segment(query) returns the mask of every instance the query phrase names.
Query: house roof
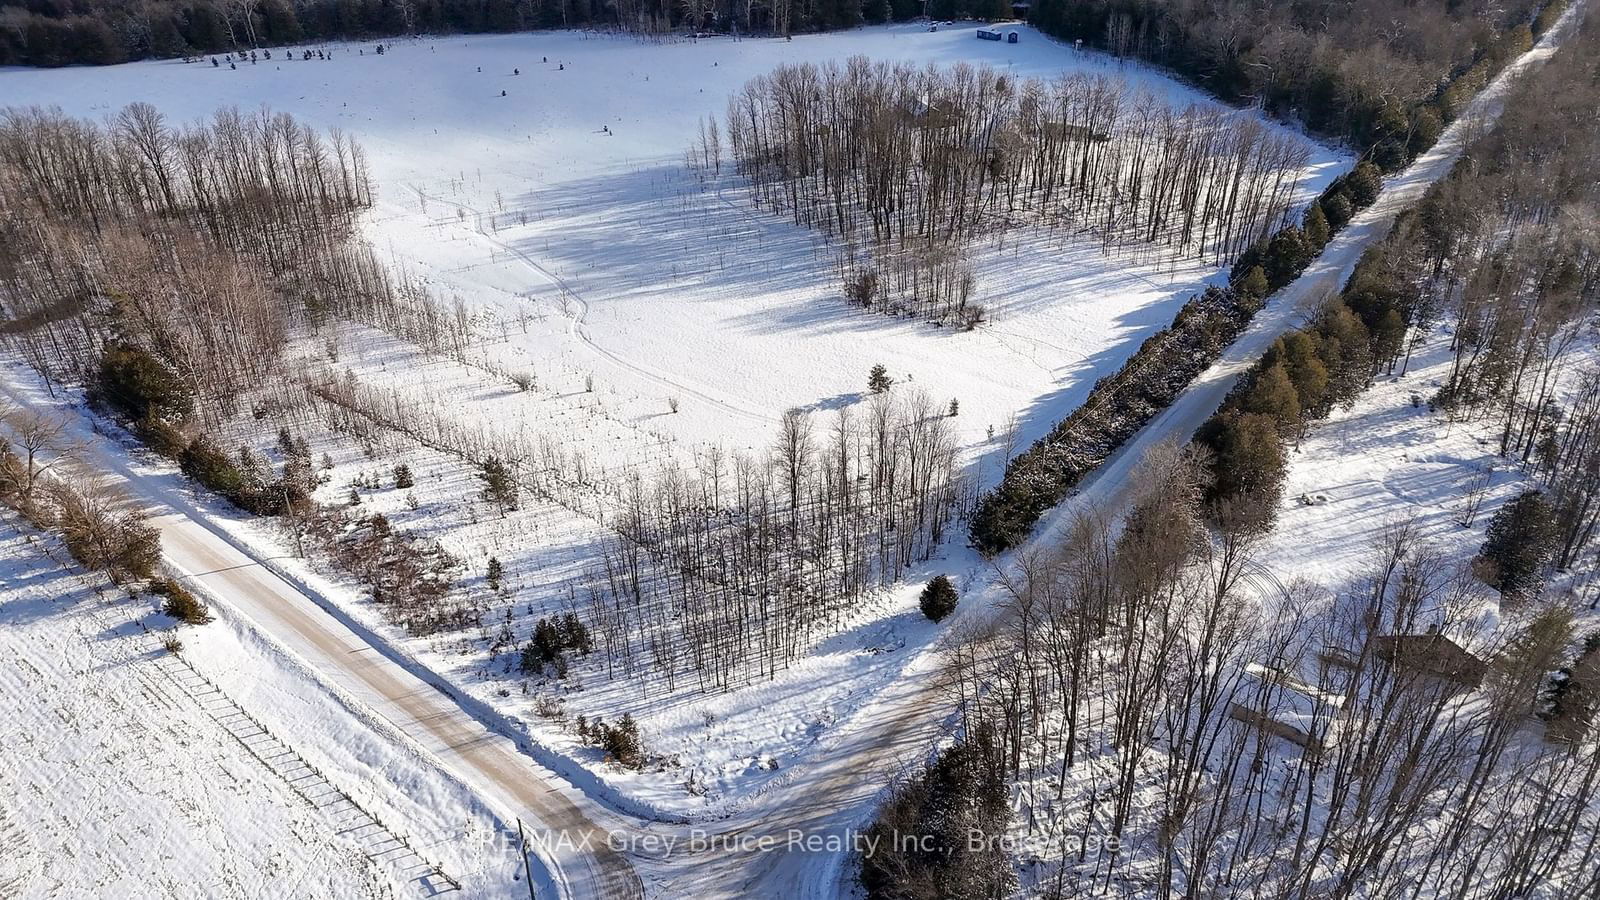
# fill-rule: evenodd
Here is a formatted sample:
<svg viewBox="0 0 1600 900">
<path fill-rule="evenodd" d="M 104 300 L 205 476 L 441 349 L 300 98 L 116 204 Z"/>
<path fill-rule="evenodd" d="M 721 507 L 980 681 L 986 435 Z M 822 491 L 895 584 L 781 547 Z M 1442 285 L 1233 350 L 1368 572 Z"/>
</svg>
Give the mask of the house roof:
<svg viewBox="0 0 1600 900">
<path fill-rule="evenodd" d="M 1414 634 L 1384 635 L 1376 638 L 1376 650 L 1379 658 L 1397 665 L 1453 680 L 1475 682 L 1480 680 L 1486 668 L 1486 662 L 1442 633 Z"/>
</svg>

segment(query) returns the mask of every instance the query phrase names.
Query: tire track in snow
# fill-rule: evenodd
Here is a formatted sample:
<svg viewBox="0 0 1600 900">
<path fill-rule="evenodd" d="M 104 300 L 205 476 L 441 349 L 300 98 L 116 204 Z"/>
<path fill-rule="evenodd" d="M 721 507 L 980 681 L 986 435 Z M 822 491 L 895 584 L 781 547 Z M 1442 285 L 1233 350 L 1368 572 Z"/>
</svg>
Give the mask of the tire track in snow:
<svg viewBox="0 0 1600 900">
<path fill-rule="evenodd" d="M 494 236 L 483 224 L 485 213 L 465 203 L 427 193 L 419 186 L 413 183 L 407 185 L 421 199 L 449 205 L 466 210 L 474 216 L 474 233 L 495 247 L 514 257 L 547 283 L 561 291 L 563 299 L 570 298 L 578 304 L 579 313 L 569 316 L 568 333 L 593 351 L 617 365 L 648 380 L 711 404 L 732 415 L 769 425 L 779 422 L 777 418 L 759 410 L 743 406 L 668 376 L 646 365 L 629 359 L 600 345 L 592 339 L 585 327 L 590 307 L 588 302 L 560 276 L 546 268 L 529 254 Z"/>
</svg>

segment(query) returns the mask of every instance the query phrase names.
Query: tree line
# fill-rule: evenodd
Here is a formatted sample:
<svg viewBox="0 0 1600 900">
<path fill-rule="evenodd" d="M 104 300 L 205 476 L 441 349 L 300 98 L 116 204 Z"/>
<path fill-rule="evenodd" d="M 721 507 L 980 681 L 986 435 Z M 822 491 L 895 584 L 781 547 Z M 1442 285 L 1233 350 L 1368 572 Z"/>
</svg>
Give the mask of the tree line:
<svg viewBox="0 0 1600 900">
<path fill-rule="evenodd" d="M 1027 449 L 1010 460 L 999 485 L 982 495 L 968 523 L 972 546 L 990 556 L 1022 544 L 1044 512 L 1058 504 L 1083 479 L 1172 402 L 1244 329 L 1265 298 L 1263 283 L 1249 283 L 1236 289 L 1211 287 L 1187 301 L 1171 325 L 1146 339 L 1117 372 L 1097 380 L 1083 403 Z"/>
<path fill-rule="evenodd" d="M 435 545 L 395 533 L 381 517 L 358 517 L 311 500 L 320 478 L 303 441 L 281 434 L 275 460 L 247 446 L 224 447 L 211 435 L 245 413 L 257 419 L 281 413 L 294 370 L 285 358 L 290 343 L 342 318 L 385 327 L 435 352 L 464 353 L 464 317 L 414 284 L 395 284 L 358 233 L 356 218 L 373 199 L 361 147 L 337 132 L 325 137 L 284 114 L 222 110 L 208 121 L 173 128 L 148 104 L 133 104 L 99 124 L 36 108 L 0 110 L 0 337 L 51 386 L 82 385 L 90 402 L 127 425 L 151 450 L 169 458 L 192 480 L 248 512 L 285 518 L 301 544 L 309 536 L 373 592 L 374 599 L 413 631 L 430 631 L 466 620 L 448 592 L 457 563 Z"/>
<path fill-rule="evenodd" d="M 1567 3 L 1518 0 L 1514 2 L 1414 3 L 1400 8 L 1380 0 L 1334 3 L 1264 4 L 1235 0 L 1200 5 L 1147 0 L 1039 0 L 1030 7 L 1029 21 L 1047 33 L 1125 58 L 1143 60 L 1175 71 L 1227 102 L 1259 106 L 1271 115 L 1300 122 L 1316 134 L 1347 141 L 1391 172 L 1432 144 L 1441 128 L 1486 82 L 1507 52 L 1503 36 L 1521 26 L 1532 26 L 1535 38 L 1555 22 Z"/>
<path fill-rule="evenodd" d="M 1590 205 L 1600 198 L 1589 172 L 1600 155 L 1600 134 L 1590 114 L 1596 70 L 1590 56 L 1600 40 L 1587 25 L 1564 51 L 1515 86 L 1498 128 L 1474 141 L 1455 170 L 1429 190 L 1417 207 L 1401 214 L 1387 237 L 1365 253 L 1342 292 L 1308 326 L 1286 335 L 1241 380 L 1222 407 L 1195 437 L 1215 453 L 1212 500 L 1246 504 L 1259 510 L 1266 526 L 1278 504 L 1289 449 L 1302 437 L 1309 423 L 1352 401 L 1380 373 L 1404 372 L 1413 348 L 1445 317 L 1453 321 L 1450 371 L 1430 403 L 1452 420 L 1493 423 L 1499 455 L 1534 468 L 1557 503 L 1564 533 L 1556 564 L 1571 566 L 1592 535 L 1597 486 L 1592 482 L 1595 374 L 1572 371 L 1573 351 L 1591 330 L 1600 293 L 1600 256 L 1589 234 Z"/>
<path fill-rule="evenodd" d="M 1224 343 L 1167 369 L 1176 376 L 1156 391 L 1149 386 L 1161 368 L 1146 351 L 1162 349 L 1167 344 L 1146 342 L 1113 377 L 1099 380 L 1082 406 L 1009 464 L 1001 484 L 982 497 L 970 526 L 973 545 L 988 555 L 1008 549 L 1026 537 L 1041 514 L 1062 499 L 1077 481 L 1166 406 L 1221 352 Z M 1281 228 L 1246 248 L 1231 265 L 1228 294 L 1235 299 L 1229 329 L 1239 334 L 1267 296 L 1293 281 L 1357 212 L 1375 202 L 1382 187 L 1383 168 L 1373 159 L 1363 159 L 1350 171 L 1334 180 L 1306 209 L 1300 221 Z M 1452 84 L 1481 87 L 1519 52 L 1532 45 L 1529 27 L 1520 24 L 1499 35 L 1488 51 Z M 1389 308 L 1401 302 L 1397 298 L 1369 297 L 1361 306 L 1387 341 L 1399 340 L 1392 334 L 1413 324 L 1408 318 L 1397 323 L 1394 316 L 1411 315 L 1411 308 Z M 1396 162 L 1408 161 L 1436 140 L 1439 129 L 1412 133 Z M 1546 6 L 1540 16 L 1540 28 L 1549 28 L 1566 5 L 1558 0 Z M 1158 335 L 1178 334 L 1180 320 L 1194 321 L 1187 304 L 1172 327 Z M 1235 455 L 1239 458 L 1266 446 L 1258 439 Z M 1462 111 L 1470 94 L 1450 106 L 1451 117 Z M 1336 317 L 1338 324 L 1349 324 L 1347 319 Z"/>
<path fill-rule="evenodd" d="M 693 478 L 668 470 L 651 483 L 631 478 L 623 508 L 612 520 L 617 536 L 606 544 L 586 589 L 588 619 L 610 674 L 660 673 L 670 691 L 686 678 L 699 690 L 722 690 L 770 677 L 845 625 L 863 600 L 900 580 L 907 566 L 929 559 L 971 499 L 956 463 L 956 443 L 946 412 L 920 393 L 903 399 L 889 391 L 875 396 L 860 416 L 845 408 L 824 427 L 806 413 L 788 412 L 765 456 L 711 454 L 700 461 Z"/>
<path fill-rule="evenodd" d="M 920 5 L 909 0 L 691 0 L 675 3 L 664 0 L 619 0 L 611 4 L 585 0 L 304 0 L 146 0 L 130 3 L 101 0 L 9 0 L 0 6 L 0 65 L 60 66 L 78 64 L 102 65 L 147 58 L 176 58 L 279 46 L 310 41 L 345 40 L 424 34 L 520 32 L 536 29 L 594 27 L 657 35 L 678 31 L 787 34 L 911 19 L 921 13 Z"/>
<path fill-rule="evenodd" d="M 88 380 L 105 346 L 127 342 L 153 351 L 187 383 L 201 421 L 215 423 L 228 414 L 245 387 L 262 382 L 278 363 L 291 323 L 365 314 L 390 300 L 393 290 L 372 252 L 355 240 L 355 216 L 372 201 L 361 148 L 337 133 L 326 139 L 285 114 L 220 111 L 210 122 L 175 129 L 149 104 L 133 104 L 102 124 L 36 108 L 0 110 L 0 295 L 4 301 L 7 339 L 47 381 Z"/>
</svg>

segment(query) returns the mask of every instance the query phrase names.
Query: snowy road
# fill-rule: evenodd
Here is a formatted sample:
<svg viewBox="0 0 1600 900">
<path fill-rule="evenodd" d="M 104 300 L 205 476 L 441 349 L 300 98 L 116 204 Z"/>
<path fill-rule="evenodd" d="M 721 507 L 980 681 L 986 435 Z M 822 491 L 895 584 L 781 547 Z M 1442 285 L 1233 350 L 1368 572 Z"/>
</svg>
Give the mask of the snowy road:
<svg viewBox="0 0 1600 900">
<path fill-rule="evenodd" d="M 461 778 L 535 829 L 573 834 L 573 842 L 550 847 L 547 860 L 568 896 L 584 897 L 638 897 L 642 894 L 638 878 L 619 856 L 605 846 L 604 835 L 552 782 L 552 774 L 542 771 L 506 738 L 490 732 L 439 690 L 376 652 L 367 642 L 296 588 L 184 513 L 176 511 L 153 521 L 162 532 L 163 550 L 169 564 L 200 583 L 364 702 L 440 759 L 446 760 Z M 594 836 L 591 852 L 578 852 L 584 835 Z"/>
<path fill-rule="evenodd" d="M 239 543 L 198 509 L 170 476 L 150 474 L 136 466 L 121 447 L 93 438 L 87 422 L 79 421 L 79 436 L 88 447 L 80 463 L 121 482 L 125 490 L 144 502 L 151 522 L 161 533 L 164 562 L 306 661 L 323 677 L 363 703 L 449 767 L 510 822 L 520 817 L 535 833 L 565 834 L 569 841 L 550 841 L 540 855 L 565 897 L 642 897 L 641 883 L 625 860 L 607 846 L 607 831 L 594 824 L 564 791 L 562 779 L 535 763 L 508 738 L 490 730 L 441 689 L 376 649 L 368 638 L 313 597 L 310 591 L 278 574 L 270 559 Z M 0 384 L 0 393 L 21 404 L 41 404 L 40 396 L 12 384 Z"/>
<path fill-rule="evenodd" d="M 879 790 L 935 737 L 947 705 L 938 695 L 930 658 L 830 735 L 827 753 L 779 781 L 744 813 L 702 830 L 629 818 L 604 807 L 520 750 L 512 740 L 488 728 L 452 695 L 373 646 L 365 634 L 207 519 L 167 477 L 157 478 L 140 471 L 118 447 L 99 445 L 89 461 L 153 504 L 168 561 L 310 663 L 322 676 L 372 707 L 511 817 L 519 816 L 541 835 L 558 836 L 540 855 L 555 875 L 555 891 L 572 898 L 644 896 L 761 897 L 833 896 L 850 858 L 849 828 L 862 825 Z M 1048 548 L 1077 507 L 1120 502 L 1127 476 L 1159 441 L 1186 438 L 1216 409 L 1236 379 L 1282 332 L 1299 325 L 1324 297 L 1339 288 L 1365 249 L 1388 232 L 1397 214 L 1449 171 L 1474 129 L 1494 120 L 1509 82 L 1520 70 L 1547 57 L 1575 20 L 1577 5 L 1538 46 L 1507 69 L 1425 156 L 1387 184 L 1381 197 L 1335 238 L 1301 278 L 1272 298 L 1244 335 L 1167 409 L 1086 482 L 1077 496 L 1050 514 L 1029 545 Z M 991 604 L 973 603 L 966 619 Z M 38 400 L 19 390 L 7 390 L 21 400 Z"/>
</svg>

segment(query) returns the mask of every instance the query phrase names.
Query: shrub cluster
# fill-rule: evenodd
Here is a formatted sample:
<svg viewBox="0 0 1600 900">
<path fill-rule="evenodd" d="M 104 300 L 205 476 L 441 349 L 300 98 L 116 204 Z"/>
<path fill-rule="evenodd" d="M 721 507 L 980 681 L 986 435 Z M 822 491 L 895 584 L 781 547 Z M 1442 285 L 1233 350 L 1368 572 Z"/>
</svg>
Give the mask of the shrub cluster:
<svg viewBox="0 0 1600 900">
<path fill-rule="evenodd" d="M 128 344 L 110 344 L 104 349 L 91 391 L 93 399 L 128 421 L 138 423 L 150 421 L 181 421 L 193 411 L 193 397 L 187 385 L 167 366 L 155 356 L 142 348 Z"/>
<path fill-rule="evenodd" d="M 126 498 L 95 487 L 82 490 L 67 482 L 54 484 L 49 492 L 50 510 L 38 509 L 42 516 L 41 524 L 47 523 L 55 529 L 75 560 L 89 569 L 106 571 L 114 581 L 141 580 L 151 576 L 160 560 L 160 537 L 155 528 L 144 523 L 142 515 L 128 506 Z"/>
<path fill-rule="evenodd" d="M 867 835 L 876 838 L 873 851 L 861 858 L 860 878 L 869 900 L 926 900 L 1007 896 L 1016 882 L 1011 863 L 997 838 L 1004 834 L 1011 818 L 1005 763 L 991 731 L 986 727 L 942 752 L 924 774 L 900 786 L 880 810 Z M 904 841 L 906 835 L 919 835 L 919 841 Z"/>
<path fill-rule="evenodd" d="M 236 455 L 230 456 L 202 435 L 192 440 L 178 457 L 181 472 L 246 511 L 259 516 L 279 516 L 291 511 L 302 512 L 310 505 L 311 469 L 308 449 L 305 456 L 292 455 L 286 463 L 283 476 L 269 482 L 270 469 L 262 459 L 242 445 Z"/>
<path fill-rule="evenodd" d="M 636 723 L 630 714 L 625 713 L 615 727 L 598 718 L 592 724 L 582 715 L 577 720 L 578 735 L 588 744 L 599 747 L 605 751 L 609 759 L 626 768 L 637 769 L 643 766 L 648 758 Z"/>
<path fill-rule="evenodd" d="M 520 668 L 523 674 L 530 675 L 541 673 L 547 665 L 555 664 L 560 675 L 565 675 L 565 651 L 575 651 L 584 656 L 592 652 L 593 646 L 588 629 L 575 614 L 569 612 L 556 619 L 541 618 L 537 621 L 530 641 L 522 650 Z"/>
<path fill-rule="evenodd" d="M 151 582 L 149 586 L 151 592 L 164 598 L 163 613 L 185 624 L 200 625 L 211 621 L 211 617 L 203 602 L 180 583 L 169 579 L 156 579 Z"/>
<path fill-rule="evenodd" d="M 84 482 L 65 479 L 47 479 L 42 470 L 19 457 L 6 441 L 0 441 L 0 502 L 20 512 L 33 526 L 55 532 L 75 560 L 88 569 L 106 572 L 114 581 L 123 582 L 150 578 L 160 560 L 160 537 L 156 529 L 144 523 L 142 514 L 119 492 L 91 480 Z"/>
<path fill-rule="evenodd" d="M 386 609 L 399 622 L 414 634 L 430 634 L 444 629 L 462 627 L 472 623 L 472 614 L 461 602 L 449 603 L 451 587 L 461 564 L 435 541 L 416 538 L 395 530 L 387 518 L 379 514 L 354 519 L 344 508 L 316 507 L 306 521 L 309 533 L 331 552 L 333 562 L 369 588 L 373 601 Z"/>
</svg>

